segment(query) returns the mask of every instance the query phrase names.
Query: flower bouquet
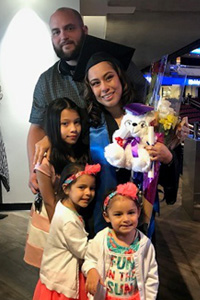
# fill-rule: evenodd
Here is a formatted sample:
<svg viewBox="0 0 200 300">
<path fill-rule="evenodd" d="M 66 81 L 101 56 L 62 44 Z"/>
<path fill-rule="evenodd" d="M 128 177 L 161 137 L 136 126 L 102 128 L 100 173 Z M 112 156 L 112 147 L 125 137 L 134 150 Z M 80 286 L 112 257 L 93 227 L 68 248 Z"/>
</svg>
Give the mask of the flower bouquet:
<svg viewBox="0 0 200 300">
<path fill-rule="evenodd" d="M 155 113 L 155 132 L 157 132 L 163 134 L 164 142 L 167 147 L 170 147 L 176 135 L 176 129 L 179 123 L 179 118 L 175 110 L 171 107 L 171 103 L 167 100 L 163 99 L 161 99 L 158 104 L 158 107 L 156 112 Z"/>
<path fill-rule="evenodd" d="M 176 132 L 179 127 L 180 123 L 179 114 L 182 97 L 184 86 L 184 84 L 178 86 L 162 87 L 164 75 L 168 75 L 169 72 L 165 70 L 170 70 L 170 65 L 168 62 L 168 56 L 166 55 L 161 58 L 161 60 L 152 64 L 151 69 L 151 82 L 147 99 L 146 103 L 154 107 L 155 113 L 155 120 L 151 123 L 154 127 L 155 132 L 163 135 L 165 145 L 169 148 L 172 148 L 177 145 L 177 141 Z M 182 82 L 184 83 L 186 77 L 184 77 Z M 161 91 L 161 86 L 162 88 L 162 94 Z"/>
<path fill-rule="evenodd" d="M 167 54 L 161 58 L 160 61 L 152 64 L 151 73 L 151 82 L 147 99 L 146 104 L 154 107 L 154 113 L 151 124 L 154 129 L 151 135 L 151 140 L 150 144 L 153 145 L 157 141 L 164 142 L 167 147 L 170 147 L 176 135 L 176 129 L 179 123 L 179 117 L 178 119 L 180 104 L 180 97 L 174 97 L 175 93 L 170 97 L 169 93 L 163 96 L 163 89 L 161 89 L 163 81 L 164 76 L 166 72 L 168 58 Z M 152 212 L 154 206 L 154 210 L 157 211 L 157 201 L 155 202 L 159 174 L 160 162 L 156 160 L 152 165 L 152 170 L 147 174 L 143 174 L 143 184 L 142 188 L 143 194 L 143 222 L 147 224 L 148 236 L 151 237 L 153 230 Z M 155 137 L 152 135 L 155 134 Z"/>
</svg>

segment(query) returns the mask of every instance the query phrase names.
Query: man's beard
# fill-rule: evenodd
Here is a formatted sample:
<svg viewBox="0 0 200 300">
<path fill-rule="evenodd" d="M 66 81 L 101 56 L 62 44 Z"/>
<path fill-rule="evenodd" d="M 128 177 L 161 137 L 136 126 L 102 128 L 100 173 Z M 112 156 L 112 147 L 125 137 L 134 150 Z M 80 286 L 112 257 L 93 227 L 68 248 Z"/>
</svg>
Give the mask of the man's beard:
<svg viewBox="0 0 200 300">
<path fill-rule="evenodd" d="M 77 60 L 78 56 L 79 57 L 83 42 L 84 42 L 85 37 L 85 33 L 83 31 L 83 33 L 80 40 L 75 46 L 74 50 L 70 51 L 69 53 L 65 53 L 62 49 L 63 48 L 59 48 L 59 49 L 54 46 L 54 43 L 53 46 L 54 50 L 56 54 L 59 58 L 64 60 L 67 61 L 73 60 Z"/>
</svg>

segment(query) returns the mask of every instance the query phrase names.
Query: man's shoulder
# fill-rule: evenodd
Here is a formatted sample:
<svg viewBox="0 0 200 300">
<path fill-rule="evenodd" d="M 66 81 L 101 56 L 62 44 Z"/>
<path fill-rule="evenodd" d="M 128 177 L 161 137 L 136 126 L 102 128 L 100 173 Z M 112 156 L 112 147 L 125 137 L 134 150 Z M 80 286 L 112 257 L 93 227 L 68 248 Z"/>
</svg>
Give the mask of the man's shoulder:
<svg viewBox="0 0 200 300">
<path fill-rule="evenodd" d="M 38 79 L 37 86 L 48 86 L 52 87 L 56 82 L 62 82 L 62 77 L 59 71 L 59 61 L 57 61 L 50 67 L 47 70 L 40 74 L 39 78 Z"/>
<path fill-rule="evenodd" d="M 41 76 L 46 76 L 44 77 L 48 76 L 53 73 L 57 72 L 59 75 L 59 68 L 58 70 L 59 64 L 60 61 L 56 61 L 55 63 L 41 74 Z"/>
</svg>

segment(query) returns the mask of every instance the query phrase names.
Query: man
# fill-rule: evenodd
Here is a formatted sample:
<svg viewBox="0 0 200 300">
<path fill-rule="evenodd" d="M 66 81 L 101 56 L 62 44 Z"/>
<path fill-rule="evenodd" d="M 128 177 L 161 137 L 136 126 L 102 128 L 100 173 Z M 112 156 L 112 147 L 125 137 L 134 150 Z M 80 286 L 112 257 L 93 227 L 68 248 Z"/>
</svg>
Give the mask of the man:
<svg viewBox="0 0 200 300">
<path fill-rule="evenodd" d="M 45 136 L 44 127 L 45 112 L 48 105 L 51 101 L 61 97 L 68 97 L 80 107 L 84 107 L 83 94 L 84 86 L 83 82 L 74 81 L 72 76 L 75 70 L 80 52 L 80 50 L 86 34 L 88 34 L 88 28 L 84 25 L 81 15 L 75 10 L 66 7 L 57 9 L 50 18 L 50 26 L 52 37 L 52 43 L 55 51 L 60 60 L 57 62 L 45 72 L 41 75 L 36 85 L 34 92 L 34 98 L 30 118 L 29 120 L 31 124 L 28 135 L 27 143 L 28 151 L 30 176 L 29 179 L 29 186 L 34 194 L 38 192 L 38 186 L 35 173 L 33 171 L 34 167 L 33 160 L 35 149 L 35 144 Z M 130 68 L 127 71 L 128 76 L 133 80 L 137 79 L 137 90 L 144 92 L 145 81 L 141 73 L 140 74 L 134 65 L 134 70 Z"/>
<path fill-rule="evenodd" d="M 88 32 L 87 26 L 83 25 L 83 20 L 78 12 L 72 9 L 66 8 L 60 8 L 50 17 L 50 26 L 52 37 L 52 41 L 54 49 L 57 55 L 61 60 L 57 62 L 48 70 L 41 75 L 35 87 L 34 96 L 30 118 L 31 125 L 29 130 L 27 144 L 28 148 L 29 166 L 30 173 L 29 186 L 34 194 L 38 192 L 38 185 L 36 180 L 36 176 L 33 172 L 34 165 L 33 164 L 33 159 L 35 148 L 35 144 L 45 136 L 44 127 L 44 121 L 46 108 L 51 101 L 59 97 L 67 96 L 70 98 L 79 106 L 83 106 L 83 102 L 80 95 L 83 90 L 83 83 L 74 82 L 70 74 L 74 70 L 77 63 L 77 60 L 84 37 Z"/>
</svg>

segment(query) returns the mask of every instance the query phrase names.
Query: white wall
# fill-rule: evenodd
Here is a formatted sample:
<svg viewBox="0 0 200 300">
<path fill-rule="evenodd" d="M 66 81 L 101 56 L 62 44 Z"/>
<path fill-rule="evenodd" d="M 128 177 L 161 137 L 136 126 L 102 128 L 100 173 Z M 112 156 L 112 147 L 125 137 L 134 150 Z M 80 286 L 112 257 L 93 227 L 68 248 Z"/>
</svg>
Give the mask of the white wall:
<svg viewBox="0 0 200 300">
<path fill-rule="evenodd" d="M 7 154 L 9 169 L 11 190 L 7 193 L 3 187 L 3 203 L 14 203 L 31 202 L 34 198 L 28 187 L 28 165 L 26 147 L 26 141 L 29 125 L 28 121 L 31 108 L 33 90 L 36 82 L 40 74 L 54 63 L 56 59 L 51 43 L 48 28 L 48 21 L 51 14 L 59 7 L 66 6 L 79 10 L 79 0 L 26 0 L 8 0 L 0 2 L 1 19 L 0 20 L 0 83 L 4 97 L 0 102 L 0 125 Z"/>
</svg>

